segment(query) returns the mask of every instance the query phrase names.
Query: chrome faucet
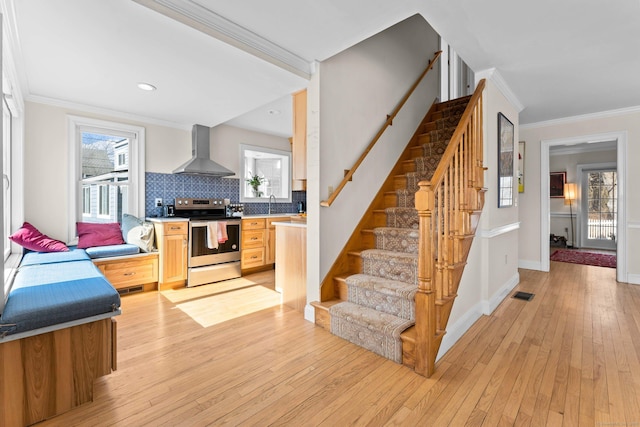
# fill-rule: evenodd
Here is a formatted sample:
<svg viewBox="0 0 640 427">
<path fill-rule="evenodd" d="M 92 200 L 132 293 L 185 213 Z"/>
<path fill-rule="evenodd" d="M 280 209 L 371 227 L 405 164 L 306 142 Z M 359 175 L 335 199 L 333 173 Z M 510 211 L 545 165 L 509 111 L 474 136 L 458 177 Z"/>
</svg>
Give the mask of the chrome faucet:
<svg viewBox="0 0 640 427">
<path fill-rule="evenodd" d="M 268 214 L 271 215 L 271 199 L 272 197 L 274 201 L 274 205 L 276 202 L 276 198 L 272 193 L 269 197 Z"/>
</svg>

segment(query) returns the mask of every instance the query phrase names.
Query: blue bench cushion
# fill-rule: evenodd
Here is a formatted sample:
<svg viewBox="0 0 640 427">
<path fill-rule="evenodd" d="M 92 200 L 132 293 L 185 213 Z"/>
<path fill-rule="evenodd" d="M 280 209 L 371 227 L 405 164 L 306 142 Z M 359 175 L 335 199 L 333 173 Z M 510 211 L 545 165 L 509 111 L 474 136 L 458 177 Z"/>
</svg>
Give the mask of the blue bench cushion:
<svg viewBox="0 0 640 427">
<path fill-rule="evenodd" d="M 84 249 L 78 249 L 71 246 L 69 252 L 34 252 L 30 251 L 25 253 L 20 264 L 21 268 L 23 266 L 47 264 L 65 262 L 85 260 L 91 260 Z"/>
<path fill-rule="evenodd" d="M 23 332 L 115 311 L 120 308 L 120 296 L 91 261 L 85 260 L 46 264 L 21 266 L 16 276 L 4 310 L 0 319 L 0 336 Z"/>
<path fill-rule="evenodd" d="M 95 247 L 92 247 L 84 249 L 90 258 L 94 259 L 99 258 L 110 257 L 123 256 L 137 254 L 140 252 L 140 248 L 136 245 L 132 244 L 119 244 L 117 245 L 111 245 Z"/>
</svg>

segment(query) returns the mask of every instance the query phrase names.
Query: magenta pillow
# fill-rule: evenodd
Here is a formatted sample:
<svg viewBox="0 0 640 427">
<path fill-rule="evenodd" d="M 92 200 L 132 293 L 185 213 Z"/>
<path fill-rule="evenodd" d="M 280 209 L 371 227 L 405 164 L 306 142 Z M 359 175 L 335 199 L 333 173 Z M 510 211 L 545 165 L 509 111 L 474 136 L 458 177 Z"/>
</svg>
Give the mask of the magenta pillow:
<svg viewBox="0 0 640 427">
<path fill-rule="evenodd" d="M 77 222 L 78 243 L 77 247 L 81 249 L 92 247 L 112 245 L 123 244 L 125 243 L 119 223 L 95 223 Z"/>
<path fill-rule="evenodd" d="M 49 237 L 43 234 L 36 228 L 28 222 L 24 222 L 22 227 L 10 236 L 9 239 L 27 249 L 39 252 L 60 252 L 69 251 L 68 247 L 61 241 Z"/>
</svg>

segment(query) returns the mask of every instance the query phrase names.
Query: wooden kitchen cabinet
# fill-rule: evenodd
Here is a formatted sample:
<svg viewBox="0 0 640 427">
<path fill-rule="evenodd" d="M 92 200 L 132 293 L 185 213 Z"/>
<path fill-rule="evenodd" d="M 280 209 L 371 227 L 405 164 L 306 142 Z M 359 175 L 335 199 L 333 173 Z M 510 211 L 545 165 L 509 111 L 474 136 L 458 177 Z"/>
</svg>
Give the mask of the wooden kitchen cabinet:
<svg viewBox="0 0 640 427">
<path fill-rule="evenodd" d="M 164 222 L 154 223 L 156 238 L 159 254 L 159 289 L 165 288 L 184 286 L 187 278 L 188 248 L 188 221 L 172 221 L 170 222 Z"/>
<path fill-rule="evenodd" d="M 136 291 L 148 291 L 157 289 L 157 284 L 159 276 L 159 267 L 158 252 L 125 256 L 103 258 L 93 260 L 94 264 L 98 267 L 115 289 L 122 293 L 126 293 Z"/>
<path fill-rule="evenodd" d="M 294 180 L 306 180 L 307 176 L 306 165 L 307 161 L 306 156 L 307 117 L 307 92 L 306 89 L 293 94 L 293 125 L 292 148 L 292 161 L 293 167 L 292 176 Z"/>
<path fill-rule="evenodd" d="M 254 270 L 271 268 L 275 262 L 276 245 L 275 242 L 275 228 L 272 224 L 279 221 L 289 221 L 288 215 L 281 217 L 257 218 L 242 219 L 242 234 L 241 245 L 241 270 Z"/>
</svg>

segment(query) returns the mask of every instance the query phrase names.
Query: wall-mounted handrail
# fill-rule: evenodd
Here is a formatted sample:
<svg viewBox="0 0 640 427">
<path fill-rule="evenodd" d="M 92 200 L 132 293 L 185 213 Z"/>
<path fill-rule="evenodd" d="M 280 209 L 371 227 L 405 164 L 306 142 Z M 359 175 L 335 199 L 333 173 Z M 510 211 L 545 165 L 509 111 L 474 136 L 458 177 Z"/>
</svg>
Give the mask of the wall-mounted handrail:
<svg viewBox="0 0 640 427">
<path fill-rule="evenodd" d="M 347 182 L 351 180 L 354 173 L 383 134 L 388 127 L 392 124 L 393 120 L 420 83 L 429 70 L 431 70 L 443 51 L 437 51 L 434 55 L 433 59 L 429 60 L 429 64 L 410 88 L 390 115 L 388 115 L 385 121 L 380 129 L 350 170 L 348 170 L 344 177 L 333 193 L 329 196 L 327 200 L 321 201 L 320 205 L 324 207 L 329 207 L 337 197 L 345 186 Z"/>
</svg>

